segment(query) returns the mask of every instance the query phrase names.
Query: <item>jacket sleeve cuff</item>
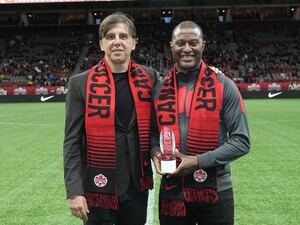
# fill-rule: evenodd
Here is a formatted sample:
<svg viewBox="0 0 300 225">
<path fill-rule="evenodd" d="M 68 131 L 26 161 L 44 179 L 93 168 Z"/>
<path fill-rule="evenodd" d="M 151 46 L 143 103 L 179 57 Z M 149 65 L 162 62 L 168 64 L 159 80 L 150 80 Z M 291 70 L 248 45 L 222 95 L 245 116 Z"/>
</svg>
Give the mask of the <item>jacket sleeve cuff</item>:
<svg viewBox="0 0 300 225">
<path fill-rule="evenodd" d="M 68 199 L 74 196 L 84 196 L 84 190 L 82 188 L 78 187 L 73 187 L 70 185 L 69 184 L 69 188 L 66 189 L 66 195 L 67 199 Z M 75 186 L 74 183 L 73 185 Z"/>
<path fill-rule="evenodd" d="M 199 170 L 201 168 L 207 168 L 211 167 L 212 163 L 211 163 L 212 161 L 210 152 L 206 152 L 206 153 L 199 155 L 197 155 L 198 163 Z"/>
<path fill-rule="evenodd" d="M 150 154 L 151 154 L 151 157 L 152 159 L 154 155 L 158 152 L 160 152 L 160 147 L 156 146 L 158 147 L 153 147 Z"/>
</svg>

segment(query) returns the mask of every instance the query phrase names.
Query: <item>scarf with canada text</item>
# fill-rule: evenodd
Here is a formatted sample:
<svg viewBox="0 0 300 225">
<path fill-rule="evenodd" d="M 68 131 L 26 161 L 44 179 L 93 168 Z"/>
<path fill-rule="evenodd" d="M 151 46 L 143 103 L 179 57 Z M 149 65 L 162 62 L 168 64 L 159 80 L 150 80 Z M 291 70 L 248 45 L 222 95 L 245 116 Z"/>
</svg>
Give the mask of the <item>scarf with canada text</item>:
<svg viewBox="0 0 300 225">
<path fill-rule="evenodd" d="M 187 144 L 186 155 L 198 155 L 218 148 L 219 144 L 220 111 L 222 107 L 223 97 L 223 87 L 222 83 L 218 81 L 215 73 L 202 61 L 200 71 L 193 95 L 190 112 L 189 125 L 187 137 Z M 218 198 L 216 180 L 216 168 L 208 168 L 206 169 L 197 169 L 194 173 L 184 177 L 172 178 L 162 178 L 160 193 L 160 211 L 161 215 L 165 216 L 186 217 L 186 202 L 197 202 L 205 204 L 218 204 Z M 180 131 L 178 113 L 178 102 L 183 100 L 178 98 L 177 92 L 176 71 L 176 65 L 173 69 L 165 78 L 159 97 L 155 102 L 155 107 L 157 114 L 157 120 L 159 131 L 165 126 L 169 126 L 173 130 L 176 143 L 176 148 L 181 152 L 180 135 Z M 181 162 L 177 158 L 177 165 Z"/>
<path fill-rule="evenodd" d="M 116 149 L 115 109 L 116 101 L 115 97 L 116 93 L 113 75 L 106 60 L 101 60 L 98 64 L 91 69 L 87 81 L 85 122 L 87 142 L 87 190 L 86 197 L 89 207 L 113 209 L 118 209 L 119 201 L 117 194 L 116 170 L 117 166 Z M 152 175 L 149 160 L 150 143 L 151 103 L 152 80 L 143 68 L 131 61 L 128 68 L 128 79 L 134 100 L 138 126 L 140 154 L 141 175 L 140 182 L 140 191 L 144 191 L 152 188 L 153 184 Z"/>
</svg>

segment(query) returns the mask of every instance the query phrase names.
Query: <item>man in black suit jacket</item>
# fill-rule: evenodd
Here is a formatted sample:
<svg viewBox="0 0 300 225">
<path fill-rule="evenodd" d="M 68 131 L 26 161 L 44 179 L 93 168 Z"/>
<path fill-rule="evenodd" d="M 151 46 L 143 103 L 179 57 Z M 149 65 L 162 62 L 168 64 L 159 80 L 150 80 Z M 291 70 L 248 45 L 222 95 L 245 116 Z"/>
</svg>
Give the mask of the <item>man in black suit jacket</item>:
<svg viewBox="0 0 300 225">
<path fill-rule="evenodd" d="M 73 215 L 82 219 L 86 225 L 111 225 L 115 224 L 130 225 L 142 225 L 146 222 L 148 190 L 153 187 L 150 153 L 151 90 L 158 80 L 158 73 L 151 68 L 135 64 L 131 59 L 131 52 L 135 49 L 136 41 L 136 33 L 134 23 L 127 15 L 117 12 L 104 19 L 99 28 L 100 47 L 105 54 L 104 58 L 95 66 L 89 70 L 70 78 L 66 104 L 66 120 L 64 146 L 64 173 L 67 196 L 70 210 Z"/>
</svg>

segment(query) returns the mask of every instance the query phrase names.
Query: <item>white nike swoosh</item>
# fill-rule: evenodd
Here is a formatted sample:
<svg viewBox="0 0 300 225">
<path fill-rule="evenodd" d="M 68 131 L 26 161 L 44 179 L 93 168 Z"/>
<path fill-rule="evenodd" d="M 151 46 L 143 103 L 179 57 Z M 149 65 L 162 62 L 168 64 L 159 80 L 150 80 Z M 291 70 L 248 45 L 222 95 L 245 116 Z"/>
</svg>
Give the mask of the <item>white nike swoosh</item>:
<svg viewBox="0 0 300 225">
<path fill-rule="evenodd" d="M 281 94 L 282 94 L 282 92 L 278 92 L 273 94 L 270 92 L 268 94 L 268 98 L 272 98 L 277 96 Z"/>
<path fill-rule="evenodd" d="M 48 100 L 54 97 L 53 95 L 48 97 L 41 96 L 40 101 L 42 101 L 43 102 Z"/>
</svg>

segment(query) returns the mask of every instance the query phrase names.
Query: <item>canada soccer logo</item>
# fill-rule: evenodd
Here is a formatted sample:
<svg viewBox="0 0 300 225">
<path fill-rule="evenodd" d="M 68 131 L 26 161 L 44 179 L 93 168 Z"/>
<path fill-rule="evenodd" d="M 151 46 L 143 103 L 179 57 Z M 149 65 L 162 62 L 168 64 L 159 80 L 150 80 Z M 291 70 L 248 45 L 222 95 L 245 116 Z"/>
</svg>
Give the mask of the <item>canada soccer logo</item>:
<svg viewBox="0 0 300 225">
<path fill-rule="evenodd" d="M 196 170 L 193 175 L 196 182 L 200 183 L 205 181 L 207 178 L 207 174 L 204 170 L 200 169 L 198 170 Z"/>
<path fill-rule="evenodd" d="M 94 177 L 94 181 L 95 185 L 101 188 L 105 186 L 106 186 L 108 180 L 107 179 L 103 174 L 99 174 Z"/>
</svg>

